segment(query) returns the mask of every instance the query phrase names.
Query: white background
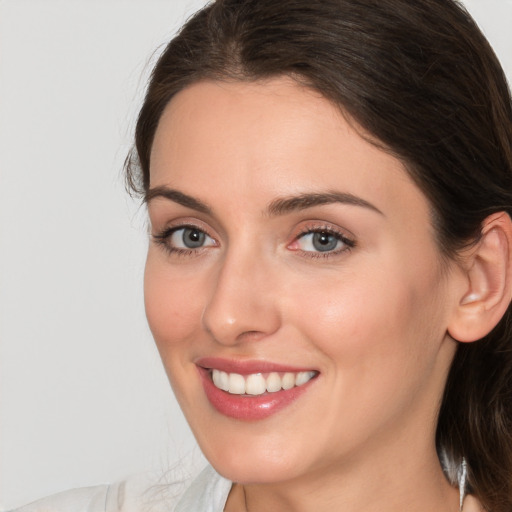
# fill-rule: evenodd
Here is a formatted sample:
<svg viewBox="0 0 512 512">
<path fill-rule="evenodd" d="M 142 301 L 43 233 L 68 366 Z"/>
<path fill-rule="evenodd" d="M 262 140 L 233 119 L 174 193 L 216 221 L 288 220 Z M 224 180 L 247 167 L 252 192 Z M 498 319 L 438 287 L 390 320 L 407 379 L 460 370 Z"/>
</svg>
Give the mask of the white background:
<svg viewBox="0 0 512 512">
<path fill-rule="evenodd" d="M 154 50 L 161 46 L 204 0 L 0 0 L 0 441 L 0 507 L 8 508 L 67 488 L 109 482 L 146 470 L 162 472 L 193 448 L 193 442 L 169 388 L 145 322 L 142 298 L 142 279 L 146 239 L 144 210 L 124 192 L 122 168 Z M 508 73 L 512 78 L 512 0 L 467 0 L 467 4 L 493 44 Z"/>
</svg>

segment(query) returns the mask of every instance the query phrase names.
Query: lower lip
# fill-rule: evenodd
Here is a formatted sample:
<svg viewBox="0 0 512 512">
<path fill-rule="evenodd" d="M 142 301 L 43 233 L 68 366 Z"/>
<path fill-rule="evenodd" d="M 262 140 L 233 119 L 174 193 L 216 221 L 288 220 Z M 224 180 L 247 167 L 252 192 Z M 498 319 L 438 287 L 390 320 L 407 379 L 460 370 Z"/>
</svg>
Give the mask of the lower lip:
<svg viewBox="0 0 512 512">
<path fill-rule="evenodd" d="M 216 387 L 213 383 L 210 376 L 210 371 L 199 366 L 199 371 L 205 392 L 208 399 L 212 405 L 217 411 L 226 416 L 231 418 L 248 421 L 253 421 L 262 420 L 276 413 L 291 404 L 301 396 L 308 388 L 313 379 L 302 385 L 286 390 L 279 391 L 256 396 L 231 394 Z"/>
</svg>

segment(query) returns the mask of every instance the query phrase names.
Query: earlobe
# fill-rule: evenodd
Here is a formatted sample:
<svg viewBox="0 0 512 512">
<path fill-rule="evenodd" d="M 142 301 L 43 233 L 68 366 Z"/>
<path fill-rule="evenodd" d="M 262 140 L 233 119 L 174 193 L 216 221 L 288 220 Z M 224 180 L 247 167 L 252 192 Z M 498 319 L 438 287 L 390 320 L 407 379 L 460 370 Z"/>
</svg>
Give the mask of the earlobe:
<svg viewBox="0 0 512 512">
<path fill-rule="evenodd" d="M 509 306 L 512 296 L 512 222 L 508 214 L 500 212 L 486 218 L 482 225 L 481 237 L 475 246 L 470 250 L 465 263 L 465 272 L 467 279 L 467 285 L 461 295 L 448 329 L 449 334 L 456 340 L 462 342 L 471 342 L 479 340 L 485 336 L 496 326 Z"/>
</svg>

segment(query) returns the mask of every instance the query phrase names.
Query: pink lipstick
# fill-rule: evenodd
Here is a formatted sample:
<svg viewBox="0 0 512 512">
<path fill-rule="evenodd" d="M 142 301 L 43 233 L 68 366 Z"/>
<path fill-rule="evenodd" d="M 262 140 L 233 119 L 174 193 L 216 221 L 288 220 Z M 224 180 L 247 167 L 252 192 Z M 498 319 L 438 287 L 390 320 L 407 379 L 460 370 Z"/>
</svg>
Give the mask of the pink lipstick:
<svg viewBox="0 0 512 512">
<path fill-rule="evenodd" d="M 292 403 L 305 393 L 318 375 L 318 371 L 308 368 L 300 368 L 260 361 L 245 361 L 217 358 L 202 358 L 196 362 L 206 396 L 214 408 L 223 415 L 240 420 L 253 421 L 264 419 L 276 413 Z"/>
</svg>

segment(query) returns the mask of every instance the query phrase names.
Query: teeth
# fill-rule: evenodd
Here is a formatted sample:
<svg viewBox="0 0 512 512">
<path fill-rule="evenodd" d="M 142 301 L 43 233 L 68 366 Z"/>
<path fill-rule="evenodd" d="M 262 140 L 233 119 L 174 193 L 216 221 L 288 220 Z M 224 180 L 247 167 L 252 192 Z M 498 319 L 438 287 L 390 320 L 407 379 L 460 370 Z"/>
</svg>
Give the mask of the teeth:
<svg viewBox="0 0 512 512">
<path fill-rule="evenodd" d="M 291 389 L 295 386 L 295 382 L 296 376 L 292 373 L 285 373 L 282 379 L 282 388 L 285 390 Z"/>
<path fill-rule="evenodd" d="M 229 377 L 227 373 L 225 372 L 217 371 L 213 371 L 212 374 L 213 381 L 216 387 L 220 389 L 225 391 L 229 391 Z"/>
<path fill-rule="evenodd" d="M 266 390 L 269 392 L 274 392 L 278 391 L 282 389 L 282 382 L 280 377 L 278 373 L 272 372 L 274 373 L 270 373 L 266 380 Z"/>
<path fill-rule="evenodd" d="M 296 386 L 300 386 L 308 382 L 312 377 L 310 374 L 312 372 L 302 372 L 298 373 L 296 378 L 295 383 Z"/>
<path fill-rule="evenodd" d="M 258 395 L 263 394 L 266 390 L 266 381 L 264 377 L 260 374 L 250 374 L 247 378 L 245 385 L 246 394 L 254 395 Z"/>
<path fill-rule="evenodd" d="M 243 376 L 232 372 L 229 376 L 229 386 L 228 391 L 232 394 L 245 394 L 245 380 Z"/>
<path fill-rule="evenodd" d="M 224 391 L 234 394 L 260 395 L 266 392 L 270 393 L 279 391 L 282 389 L 287 390 L 296 386 L 300 386 L 305 384 L 315 376 L 316 372 L 312 371 L 298 372 L 299 373 L 288 372 L 281 374 L 274 372 L 268 374 L 266 378 L 263 374 L 259 373 L 244 376 L 240 374 L 232 373 L 227 373 L 213 368 L 212 373 L 212 379 L 215 386 Z"/>
</svg>

